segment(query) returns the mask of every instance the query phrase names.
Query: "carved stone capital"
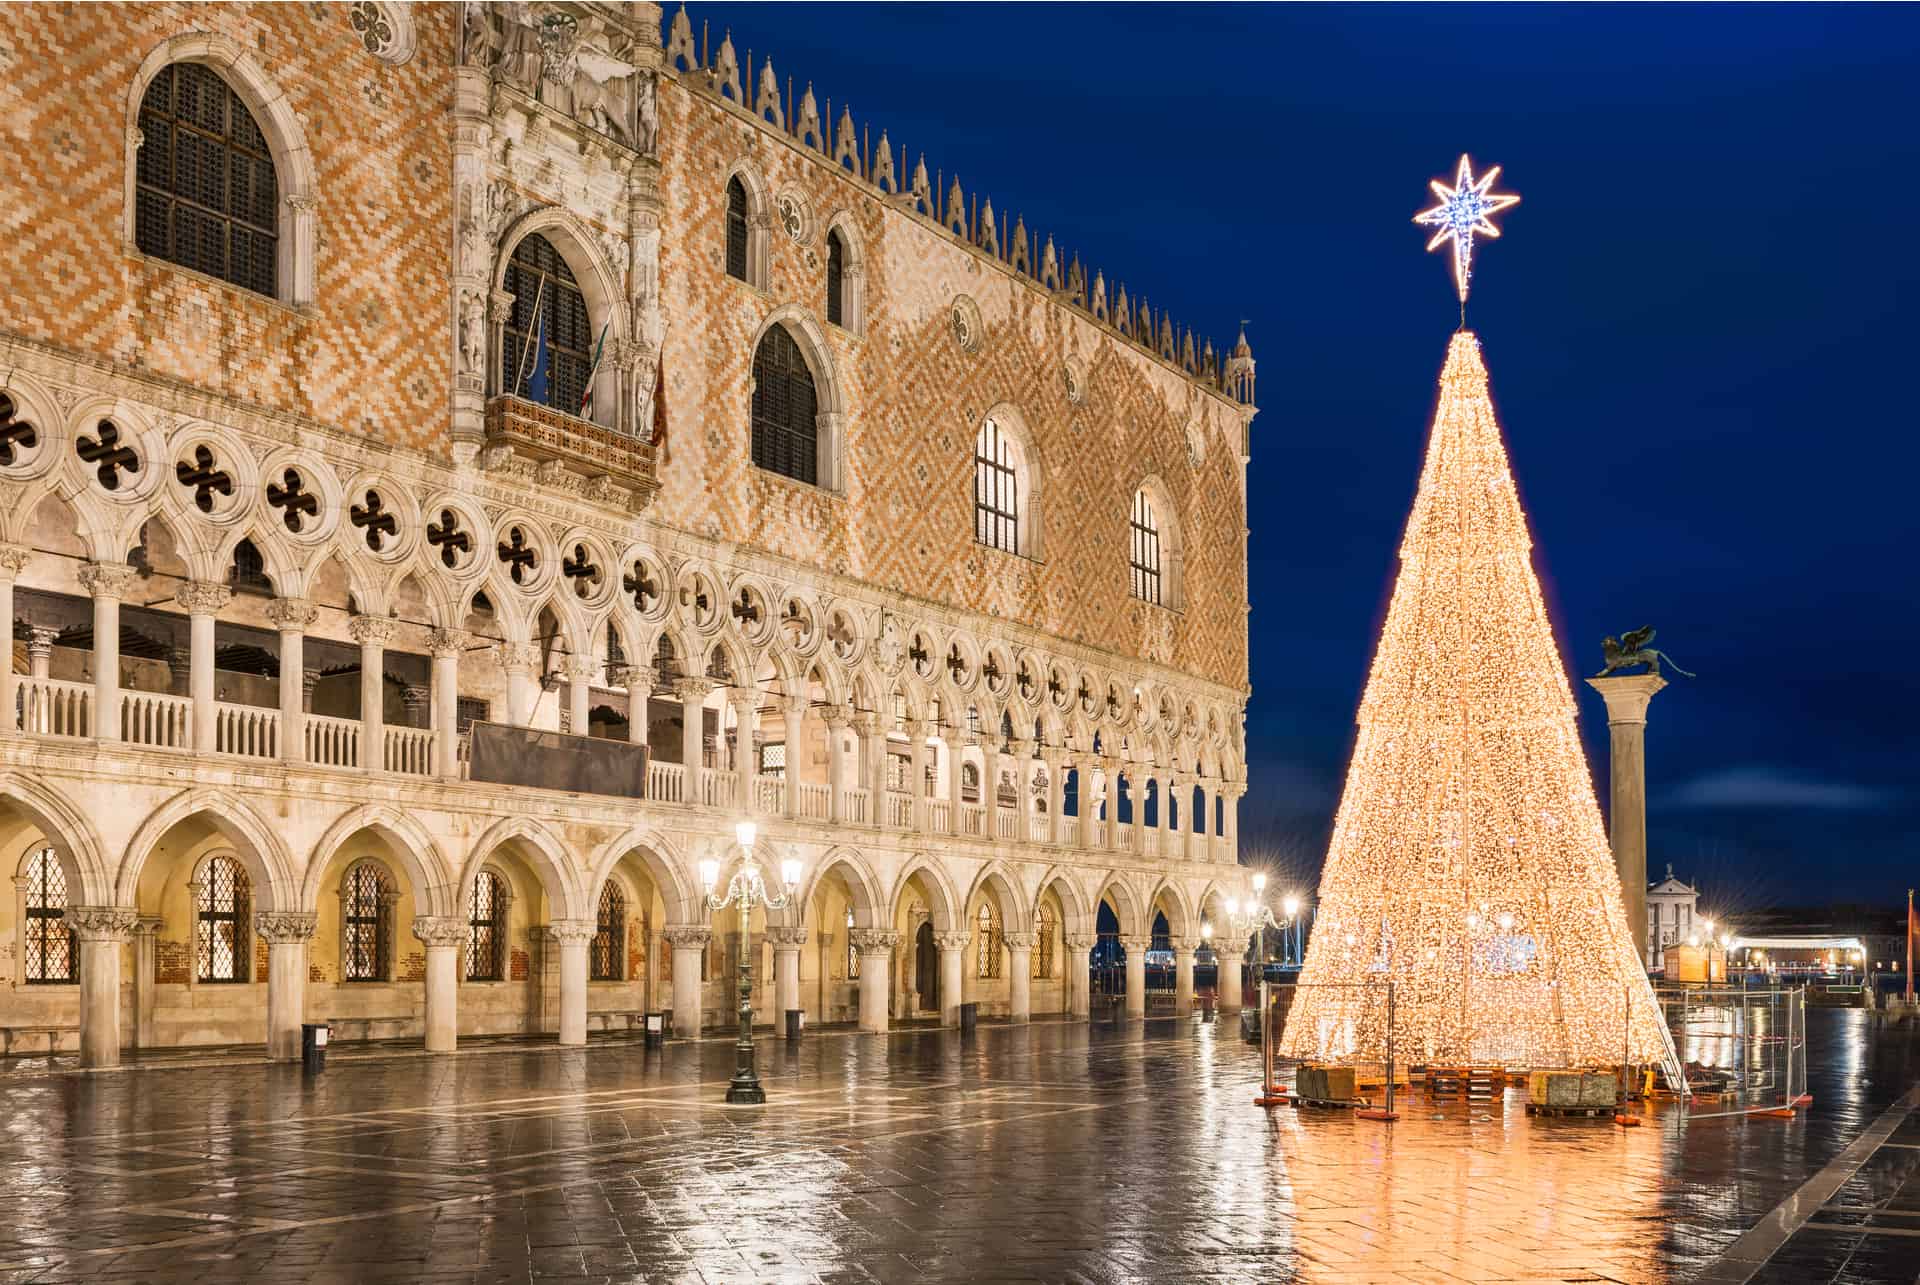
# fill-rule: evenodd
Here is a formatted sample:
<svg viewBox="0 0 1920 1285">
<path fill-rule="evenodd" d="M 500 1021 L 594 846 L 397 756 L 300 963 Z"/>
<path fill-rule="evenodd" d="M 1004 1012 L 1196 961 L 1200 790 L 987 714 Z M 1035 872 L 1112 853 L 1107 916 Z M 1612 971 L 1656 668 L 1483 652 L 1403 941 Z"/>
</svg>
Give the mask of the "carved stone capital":
<svg viewBox="0 0 1920 1285">
<path fill-rule="evenodd" d="M 29 629 L 28 652 L 30 657 L 44 657 L 49 655 L 59 635 L 59 630 L 46 626 L 33 626 Z"/>
<path fill-rule="evenodd" d="M 807 938 L 807 929 L 803 927 L 783 926 L 770 926 L 766 931 L 766 936 L 777 952 L 796 951 L 806 944 Z"/>
<path fill-rule="evenodd" d="M 683 677 L 675 680 L 672 686 L 676 695 L 683 704 L 703 702 L 716 686 L 713 680 L 701 677 Z"/>
<path fill-rule="evenodd" d="M 601 672 L 603 667 L 590 655 L 573 654 L 565 658 L 562 664 L 562 671 L 570 681 L 589 682 Z"/>
<path fill-rule="evenodd" d="M 303 599 L 293 598 L 275 598 L 268 603 L 265 612 L 269 620 L 280 632 L 303 632 L 310 628 L 317 618 L 317 606 Z"/>
<path fill-rule="evenodd" d="M 80 583 L 93 598 L 124 599 L 131 587 L 137 574 L 133 568 L 123 563 L 87 562 L 80 567 L 77 576 Z"/>
<path fill-rule="evenodd" d="M 698 948 L 703 949 L 708 946 L 712 938 L 712 931 L 709 927 L 701 925 L 669 925 L 662 929 L 662 937 L 676 949 Z"/>
<path fill-rule="evenodd" d="M 973 933 L 964 932 L 942 932 L 934 934 L 935 943 L 943 953 L 966 950 L 973 942 Z"/>
<path fill-rule="evenodd" d="M 1070 935 L 1064 938 L 1066 946 L 1070 950 L 1084 953 L 1090 951 L 1097 943 L 1097 936 L 1084 935 Z"/>
<path fill-rule="evenodd" d="M 659 673 L 656 668 L 648 666 L 618 665 L 610 669 L 609 678 L 613 685 L 626 688 L 630 695 L 650 695 L 658 682 Z"/>
<path fill-rule="evenodd" d="M 215 615 L 227 606 L 232 596 L 232 589 L 225 584 L 203 581 L 190 581 L 180 585 L 175 592 L 175 601 L 191 615 Z"/>
<path fill-rule="evenodd" d="M 1006 933 L 1003 938 L 1005 946 L 1012 951 L 1031 951 L 1037 943 L 1037 934 L 1029 933 Z"/>
<path fill-rule="evenodd" d="M 471 636 L 463 631 L 454 629 L 433 629 L 428 636 L 428 649 L 434 657 L 458 656 L 464 652 L 471 643 Z"/>
<path fill-rule="evenodd" d="M 546 926 L 548 938 L 564 945 L 570 944 L 583 945 L 591 941 L 598 931 L 595 921 L 582 919 L 562 919 L 552 921 Z"/>
<path fill-rule="evenodd" d="M 31 554 L 31 550 L 25 547 L 9 544 L 0 544 L 0 579 L 12 579 L 23 569 Z"/>
<path fill-rule="evenodd" d="M 499 645 L 499 656 L 502 667 L 509 672 L 526 672 L 535 670 L 539 666 L 541 658 L 541 650 L 536 644 L 504 642 Z"/>
<path fill-rule="evenodd" d="M 761 698 L 756 690 L 736 690 L 728 694 L 727 700 L 744 722 L 747 717 L 757 713 Z"/>
<path fill-rule="evenodd" d="M 849 931 L 849 940 L 854 949 L 863 955 L 884 955 L 890 953 L 897 945 L 901 938 L 901 932 L 875 929 L 855 928 Z"/>
<path fill-rule="evenodd" d="M 428 947 L 453 947 L 463 945 L 470 935 L 470 925 L 457 917 L 418 916 L 412 921 L 411 930 L 413 935 Z"/>
<path fill-rule="evenodd" d="M 1123 935 L 1118 939 L 1121 946 L 1131 955 L 1137 952 L 1143 952 L 1151 948 L 1152 940 L 1150 936 L 1136 935 Z"/>
<path fill-rule="evenodd" d="M 1176 955 L 1190 955 L 1200 947 L 1201 939 L 1194 937 L 1178 937 L 1171 939 L 1170 944 Z"/>
<path fill-rule="evenodd" d="M 843 734 L 855 721 L 854 711 L 848 706 L 841 705 L 828 707 L 823 713 L 824 720 L 831 731 Z"/>
<path fill-rule="evenodd" d="M 355 615 L 349 619 L 349 631 L 354 640 L 362 645 L 384 645 L 390 641 L 397 630 L 398 622 L 390 617 Z"/>
<path fill-rule="evenodd" d="M 255 933 L 271 945 L 294 944 L 310 941 L 314 937 L 317 926 L 317 914 L 313 912 L 281 911 L 257 911 L 254 917 Z"/>
<path fill-rule="evenodd" d="M 125 943 L 140 918 L 137 909 L 117 906 L 70 906 L 65 910 L 64 921 L 77 939 L 83 942 Z"/>
</svg>

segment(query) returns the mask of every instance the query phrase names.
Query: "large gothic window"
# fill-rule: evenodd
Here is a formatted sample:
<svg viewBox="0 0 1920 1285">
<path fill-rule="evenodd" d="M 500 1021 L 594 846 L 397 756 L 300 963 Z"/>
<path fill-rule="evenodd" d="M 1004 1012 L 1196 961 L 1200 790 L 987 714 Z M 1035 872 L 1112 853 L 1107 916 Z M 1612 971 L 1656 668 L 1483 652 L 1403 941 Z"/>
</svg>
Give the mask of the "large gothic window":
<svg viewBox="0 0 1920 1285">
<path fill-rule="evenodd" d="M 1134 497 L 1130 526 L 1131 539 L 1130 553 L 1132 597 L 1160 606 L 1163 601 L 1160 525 L 1146 491 L 1141 489 Z"/>
<path fill-rule="evenodd" d="M 342 980 L 348 982 L 376 982 L 386 980 L 390 974 L 391 946 L 390 908 L 394 900 L 391 885 L 382 868 L 370 861 L 361 861 L 348 871 L 342 888 Z"/>
<path fill-rule="evenodd" d="M 982 424 L 976 439 L 975 498 L 976 542 L 1010 553 L 1020 553 L 1019 510 L 1019 487 L 1017 448 L 995 419 L 988 419 Z"/>
<path fill-rule="evenodd" d="M 1001 977 L 1001 936 L 998 923 L 991 904 L 983 902 L 980 907 L 977 924 L 976 941 L 978 956 L 977 976 L 981 979 L 995 979 Z"/>
<path fill-rule="evenodd" d="M 726 270 L 729 275 L 744 281 L 748 280 L 748 212 L 746 189 L 738 176 L 729 179 L 727 186 L 726 235 Z"/>
<path fill-rule="evenodd" d="M 135 241 L 142 252 L 271 297 L 276 295 L 279 186 L 267 141 L 245 104 L 218 74 L 202 64 L 185 62 L 167 65 L 145 90 L 139 118 L 141 136 L 136 171 Z"/>
<path fill-rule="evenodd" d="M 67 893 L 65 872 L 53 848 L 42 848 L 29 859 L 23 876 L 26 886 L 25 909 L 25 981 L 29 984 L 60 984 L 74 982 L 77 977 L 77 954 L 71 931 L 65 920 Z"/>
<path fill-rule="evenodd" d="M 590 948 L 590 979 L 594 981 L 618 981 L 622 979 L 621 966 L 625 937 L 625 898 L 611 878 L 604 884 L 597 908 L 596 929 Z"/>
<path fill-rule="evenodd" d="M 811 485 L 818 481 L 818 400 L 813 375 L 798 344 L 784 326 L 774 324 L 762 338 L 754 356 L 751 447 L 754 465 Z"/>
<path fill-rule="evenodd" d="M 569 266 L 549 240 L 538 234 L 529 234 L 516 245 L 507 265 L 503 287 L 515 298 L 503 331 L 501 390 L 583 418 L 587 413 L 596 339 L 585 300 Z M 540 371 L 542 322 L 546 349 L 545 371 Z"/>
<path fill-rule="evenodd" d="M 466 956 L 468 981 L 503 981 L 503 946 L 506 925 L 505 916 L 507 900 L 503 881 L 492 871 L 483 870 L 475 878 L 470 906 L 469 935 Z"/>
<path fill-rule="evenodd" d="M 829 322 L 836 325 L 845 325 L 844 292 L 845 260 L 845 242 L 838 228 L 829 232 L 827 242 L 826 287 L 826 317 Z"/>
<path fill-rule="evenodd" d="M 247 926 L 250 904 L 250 885 L 245 869 L 232 857 L 221 855 L 209 859 L 201 873 L 197 895 L 196 932 L 197 980 L 203 983 L 237 983 L 249 980 Z"/>
</svg>

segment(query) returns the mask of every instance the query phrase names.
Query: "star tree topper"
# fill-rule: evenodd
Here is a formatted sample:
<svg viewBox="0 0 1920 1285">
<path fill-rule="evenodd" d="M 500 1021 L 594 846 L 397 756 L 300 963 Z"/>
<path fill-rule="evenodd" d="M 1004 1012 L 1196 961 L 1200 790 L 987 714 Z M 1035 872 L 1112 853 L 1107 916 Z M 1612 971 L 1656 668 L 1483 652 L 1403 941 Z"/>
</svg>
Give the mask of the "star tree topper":
<svg viewBox="0 0 1920 1285">
<path fill-rule="evenodd" d="M 1414 215 L 1415 224 L 1439 228 L 1426 247 L 1430 252 L 1451 241 L 1453 245 L 1453 268 L 1459 298 L 1463 306 L 1468 294 L 1474 235 L 1498 238 L 1500 232 L 1489 217 L 1518 202 L 1517 194 L 1493 194 L 1490 189 L 1501 171 L 1497 165 L 1476 180 L 1472 174 L 1470 156 L 1463 154 L 1459 161 L 1455 185 L 1451 188 L 1439 179 L 1432 180 L 1430 185 L 1438 201 L 1437 205 Z"/>
</svg>

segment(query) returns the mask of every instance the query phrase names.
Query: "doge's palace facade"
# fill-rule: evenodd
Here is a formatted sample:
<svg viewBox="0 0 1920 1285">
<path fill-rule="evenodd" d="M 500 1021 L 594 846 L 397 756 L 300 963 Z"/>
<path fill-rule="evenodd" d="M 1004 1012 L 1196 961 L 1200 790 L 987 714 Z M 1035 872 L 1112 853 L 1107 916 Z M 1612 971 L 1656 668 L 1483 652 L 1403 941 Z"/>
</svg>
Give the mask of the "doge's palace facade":
<svg viewBox="0 0 1920 1285">
<path fill-rule="evenodd" d="M 0 852 L 14 895 L 0 901 L 0 1052 L 79 1048 L 85 1064 L 112 1065 L 124 1048 L 263 1041 L 273 1057 L 297 1056 L 301 1020 L 330 1019 L 338 1039 L 416 1038 L 448 1051 L 462 1034 L 555 1032 L 563 1044 L 666 1008 L 681 1032 L 726 1022 L 737 963 L 753 961 L 757 1007 L 880 1030 L 901 1018 L 1085 1013 L 1100 903 L 1118 920 L 1131 1010 L 1141 1011 L 1148 937 L 1163 916 L 1185 1003 L 1203 914 L 1240 889 L 1235 820 L 1247 684 L 1246 469 L 1254 408 L 1251 352 L 1209 345 L 863 124 L 679 13 L 646 3 L 408 4 L 26 6 L 7 18 L 0 106 L 15 158 L 0 223 L 10 294 L 0 317 L 0 608 L 13 623 L 11 664 L 0 668 Z M 761 866 L 801 860 L 800 895 L 747 933 L 705 909 L 699 863 L 737 861 L 735 823 L 754 819 Z M 503 785 L 494 746 L 524 747 Z"/>
</svg>

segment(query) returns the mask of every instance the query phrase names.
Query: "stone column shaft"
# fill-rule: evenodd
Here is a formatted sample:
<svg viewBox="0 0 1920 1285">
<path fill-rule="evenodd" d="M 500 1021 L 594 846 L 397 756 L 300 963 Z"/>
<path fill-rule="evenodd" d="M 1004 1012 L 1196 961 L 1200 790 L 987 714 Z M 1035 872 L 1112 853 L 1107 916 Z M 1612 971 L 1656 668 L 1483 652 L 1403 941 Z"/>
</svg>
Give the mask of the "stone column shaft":
<svg viewBox="0 0 1920 1285">
<path fill-rule="evenodd" d="M 154 1048 L 156 1041 L 154 1014 L 155 987 L 155 947 L 157 934 L 163 921 L 155 915 L 139 918 L 133 931 L 134 955 L 134 1017 L 135 1027 L 134 1048 Z"/>
<path fill-rule="evenodd" d="M 681 752 L 683 771 L 684 800 L 690 804 L 701 804 L 704 798 L 700 783 L 703 770 L 704 702 L 713 687 L 710 680 L 699 678 L 682 678 L 674 684 L 681 705 L 683 722 Z M 676 1029 L 680 1023 L 676 1008 Z"/>
<path fill-rule="evenodd" d="M 1176 1013 L 1183 1016 L 1191 1013 L 1194 997 L 1194 964 L 1195 944 L 1189 941 L 1178 941 L 1174 943 L 1176 975 Z"/>
<path fill-rule="evenodd" d="M 850 712 L 842 707 L 828 711 L 827 720 L 829 795 L 829 820 L 837 825 L 847 820 L 846 789 L 846 768 L 843 747 L 846 732 L 851 723 Z M 789 761 L 793 751 L 789 748 Z"/>
<path fill-rule="evenodd" d="M 1015 1023 L 1029 1022 L 1031 1018 L 1031 981 L 1032 953 L 1035 943 L 1034 934 L 1007 934 L 1004 940 L 1008 952 L 1009 984 L 1009 1019 Z"/>
<path fill-rule="evenodd" d="M 93 598 L 93 657 L 95 688 L 92 733 L 97 740 L 120 741 L 122 734 L 119 670 L 119 623 L 121 598 L 128 592 L 135 574 L 131 567 L 123 564 L 89 562 L 80 567 L 79 580 Z"/>
<path fill-rule="evenodd" d="M 302 1029 L 308 972 L 308 946 L 316 930 L 317 916 L 314 912 L 261 911 L 255 913 L 254 932 L 269 943 L 266 1050 L 270 1060 L 285 1061 L 299 1060 L 302 1050 Z"/>
<path fill-rule="evenodd" d="M 702 960 L 711 938 L 711 929 L 705 926 L 667 926 L 663 933 L 672 950 L 672 999 L 673 1021 L 676 1035 L 699 1036 L 702 1026 Z"/>
<path fill-rule="evenodd" d="M 860 967 L 859 992 L 859 1027 L 863 1032 L 884 1033 L 888 1030 L 888 1013 L 891 958 L 900 936 L 898 932 L 856 928 L 850 931 L 851 941 L 859 955 Z"/>
<path fill-rule="evenodd" d="M 940 984 L 940 1019 L 943 1026 L 957 1026 L 959 1021 L 959 1007 L 964 998 L 964 967 L 967 954 L 972 944 L 972 934 L 967 932 L 935 933 L 935 940 L 939 950 Z"/>
<path fill-rule="evenodd" d="M 215 651 L 217 614 L 230 601 L 231 591 L 226 585 L 210 582 L 189 582 L 176 590 L 176 602 L 189 611 L 189 693 L 192 704 L 191 723 L 194 750 L 199 753 L 212 753 L 218 749 L 216 660 Z"/>
<path fill-rule="evenodd" d="M 457 779 L 460 775 L 458 756 L 458 709 L 460 657 L 468 641 L 463 633 L 450 630 L 435 630 L 430 634 L 432 703 L 435 753 L 435 775 L 447 779 Z"/>
<path fill-rule="evenodd" d="M 362 615 L 351 617 L 348 630 L 360 646 L 360 710 L 361 726 L 359 766 L 363 771 L 378 772 L 385 769 L 384 738 L 384 649 L 397 627 L 392 618 Z"/>
<path fill-rule="evenodd" d="M 1150 937 L 1122 937 L 1121 944 L 1126 951 L 1125 964 L 1126 992 L 1124 1009 L 1127 1017 L 1144 1017 L 1146 1008 L 1145 968 L 1147 951 L 1151 943 Z"/>
<path fill-rule="evenodd" d="M 1090 972 L 1091 966 L 1090 953 L 1097 939 L 1091 936 L 1069 936 L 1063 941 L 1066 948 L 1065 975 L 1068 983 L 1070 1016 L 1085 1018 L 1090 1014 Z"/>
<path fill-rule="evenodd" d="M 780 926 L 768 928 L 767 934 L 773 945 L 775 994 L 774 1001 L 776 1026 L 783 1027 L 786 1012 L 802 1008 L 800 982 L 800 954 L 806 939 L 805 929 Z"/>
<path fill-rule="evenodd" d="M 1242 1007 L 1245 951 L 1230 952 L 1215 945 L 1218 968 L 1216 1006 L 1220 1011 L 1236 1010 Z"/>
<path fill-rule="evenodd" d="M 311 603 L 300 599 L 276 598 L 268 604 L 267 615 L 278 631 L 279 645 L 279 687 L 280 703 L 279 758 L 287 762 L 304 762 L 306 758 L 305 731 L 305 698 L 304 633 L 317 619 L 317 610 Z"/>
<path fill-rule="evenodd" d="M 588 920 L 555 920 L 549 926 L 549 939 L 558 946 L 560 994 L 558 1041 L 562 1046 L 585 1046 L 587 1036 L 588 952 L 597 925 Z"/>
<path fill-rule="evenodd" d="M 1606 705 L 1610 737 L 1610 774 L 1609 839 L 1614 854 L 1628 928 L 1644 967 L 1647 961 L 1646 862 L 1646 802 L 1644 737 L 1648 704 L 1666 684 L 1663 678 L 1652 674 L 1614 676 L 1588 679 L 1588 685 L 1600 693 Z"/>
<path fill-rule="evenodd" d="M 111 1067 L 120 1062 L 120 999 L 121 949 L 139 918 L 133 908 L 107 907 L 68 907 L 65 920 L 79 943 L 80 1009 L 80 1058 L 82 1067 Z"/>
<path fill-rule="evenodd" d="M 751 814 L 758 811 L 757 787 L 758 767 L 755 738 L 758 710 L 758 695 L 751 683 L 742 694 L 736 695 L 732 702 L 735 713 L 735 766 L 738 779 L 736 806 L 741 813 Z"/>
<path fill-rule="evenodd" d="M 469 926 L 458 918 L 421 916 L 413 921 L 413 932 L 425 948 L 425 992 L 424 1033 L 426 1050 L 432 1052 L 452 1052 L 457 1046 L 458 1017 L 457 1008 L 461 951 L 467 940 Z"/>
</svg>

